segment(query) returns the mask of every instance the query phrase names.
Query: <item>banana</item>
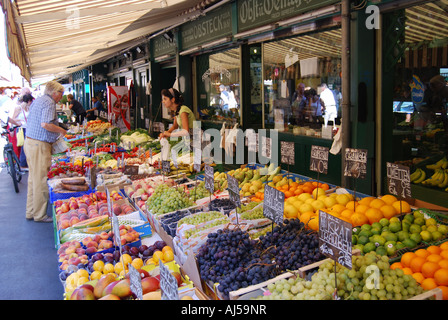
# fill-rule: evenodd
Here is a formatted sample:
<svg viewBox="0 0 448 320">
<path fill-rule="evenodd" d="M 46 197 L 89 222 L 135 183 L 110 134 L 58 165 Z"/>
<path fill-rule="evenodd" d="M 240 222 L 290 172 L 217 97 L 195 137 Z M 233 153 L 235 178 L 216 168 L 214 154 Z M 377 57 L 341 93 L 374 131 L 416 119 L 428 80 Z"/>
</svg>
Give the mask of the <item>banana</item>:
<svg viewBox="0 0 448 320">
<path fill-rule="evenodd" d="M 423 182 L 424 180 L 425 182 L 426 176 L 426 172 L 423 170 L 421 170 L 421 174 L 419 178 L 420 179 L 415 180 L 414 182 L 415 184 L 419 184 Z"/>
<path fill-rule="evenodd" d="M 444 172 L 444 177 L 443 181 L 439 184 L 438 185 L 439 188 L 444 188 L 448 186 L 448 174 L 445 170 Z"/>
<path fill-rule="evenodd" d="M 428 179 L 422 182 L 423 185 L 436 186 L 442 183 L 444 178 L 444 170 L 442 169 L 436 169 L 435 173 Z"/>
<path fill-rule="evenodd" d="M 447 169 L 448 167 L 448 159 L 445 158 L 447 157 L 444 158 L 445 160 L 442 165 L 443 170 L 444 169 Z"/>
<path fill-rule="evenodd" d="M 413 172 L 410 176 L 410 181 L 413 182 L 419 179 L 422 173 L 422 170 L 419 168 L 417 168 L 415 172 Z"/>
<path fill-rule="evenodd" d="M 427 165 L 426 164 L 426 168 L 433 170 L 436 170 L 441 168 L 444 163 L 448 161 L 448 159 L 445 157 L 443 158 L 437 162 L 433 164 Z"/>
</svg>

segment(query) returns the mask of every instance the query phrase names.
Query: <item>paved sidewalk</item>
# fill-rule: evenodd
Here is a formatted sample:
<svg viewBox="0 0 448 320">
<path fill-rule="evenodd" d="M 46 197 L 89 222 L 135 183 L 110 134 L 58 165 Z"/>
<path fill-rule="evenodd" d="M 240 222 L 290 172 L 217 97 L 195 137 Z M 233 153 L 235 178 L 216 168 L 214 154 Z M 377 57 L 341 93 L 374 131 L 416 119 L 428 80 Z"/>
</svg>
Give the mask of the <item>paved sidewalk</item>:
<svg viewBox="0 0 448 320">
<path fill-rule="evenodd" d="M 7 174 L 6 169 L 0 168 L 0 244 L 1 248 L 0 259 L 0 273 L 1 277 L 0 286 L 0 300 L 63 300 L 63 288 L 58 277 L 58 264 L 54 238 L 54 228 L 52 223 L 38 223 L 26 220 L 25 215 L 27 187 L 27 173 L 23 178 L 19 185 L 20 192 L 16 195 L 11 177 Z M 0 144 L 0 151 L 3 156 L 3 149 Z M 0 163 L 4 162 L 2 155 L 1 158 Z"/>
</svg>

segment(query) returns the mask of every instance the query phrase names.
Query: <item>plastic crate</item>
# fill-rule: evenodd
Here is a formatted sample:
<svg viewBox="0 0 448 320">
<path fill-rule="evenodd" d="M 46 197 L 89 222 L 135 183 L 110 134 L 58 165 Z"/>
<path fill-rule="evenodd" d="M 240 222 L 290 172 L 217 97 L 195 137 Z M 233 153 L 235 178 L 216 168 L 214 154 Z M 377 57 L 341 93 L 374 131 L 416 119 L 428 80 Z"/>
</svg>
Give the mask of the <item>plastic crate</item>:
<svg viewBox="0 0 448 320">
<path fill-rule="evenodd" d="M 89 187 L 89 190 L 85 191 L 72 192 L 66 193 L 59 193 L 53 192 L 53 188 L 49 187 L 49 197 L 50 203 L 53 203 L 58 200 L 66 200 L 71 198 L 72 197 L 76 197 L 74 198 L 81 197 L 85 194 L 90 194 L 94 192 L 95 191 L 90 188 L 92 187 Z"/>
</svg>

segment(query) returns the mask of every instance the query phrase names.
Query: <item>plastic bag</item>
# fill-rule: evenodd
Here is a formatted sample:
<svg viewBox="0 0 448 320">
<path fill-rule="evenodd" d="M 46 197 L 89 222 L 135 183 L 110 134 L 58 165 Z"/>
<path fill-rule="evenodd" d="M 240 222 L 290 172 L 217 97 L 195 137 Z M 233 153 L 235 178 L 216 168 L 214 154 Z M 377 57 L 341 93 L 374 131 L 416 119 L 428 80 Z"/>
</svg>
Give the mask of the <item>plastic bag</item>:
<svg viewBox="0 0 448 320">
<path fill-rule="evenodd" d="M 16 135 L 17 141 L 16 145 L 19 147 L 22 147 L 24 144 L 24 135 L 23 128 L 19 127 L 21 128 L 18 128 Z"/>
</svg>

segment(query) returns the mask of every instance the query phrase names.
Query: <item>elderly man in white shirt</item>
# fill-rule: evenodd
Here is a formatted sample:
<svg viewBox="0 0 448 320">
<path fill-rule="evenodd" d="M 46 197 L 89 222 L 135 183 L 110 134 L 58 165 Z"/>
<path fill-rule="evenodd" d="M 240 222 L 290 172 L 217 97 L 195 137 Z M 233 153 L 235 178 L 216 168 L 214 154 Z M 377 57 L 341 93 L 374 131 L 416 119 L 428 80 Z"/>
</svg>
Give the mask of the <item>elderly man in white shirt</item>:
<svg viewBox="0 0 448 320">
<path fill-rule="evenodd" d="M 333 121 L 333 127 L 335 127 L 335 120 L 337 117 L 337 107 L 333 92 L 329 89 L 326 83 L 322 83 L 320 87 L 321 87 L 321 92 L 320 96 L 321 102 L 325 111 L 323 116 L 324 118 L 324 124 L 326 128 L 327 126 L 329 121 Z"/>
</svg>

